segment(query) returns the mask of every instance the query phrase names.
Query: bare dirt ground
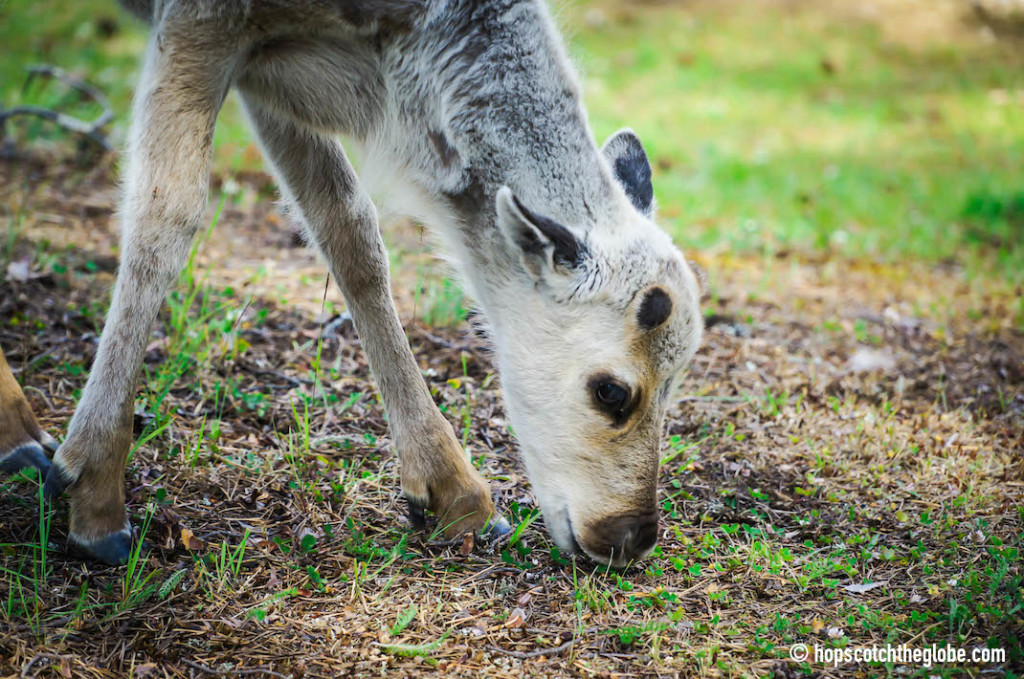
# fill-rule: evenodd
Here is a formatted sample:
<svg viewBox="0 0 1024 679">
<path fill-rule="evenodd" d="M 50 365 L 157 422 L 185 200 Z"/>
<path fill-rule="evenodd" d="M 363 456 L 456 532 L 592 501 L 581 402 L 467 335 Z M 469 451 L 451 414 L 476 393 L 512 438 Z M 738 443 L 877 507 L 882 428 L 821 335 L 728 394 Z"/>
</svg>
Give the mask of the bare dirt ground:
<svg viewBox="0 0 1024 679">
<path fill-rule="evenodd" d="M 850 676 L 854 671 L 790 663 L 785 650 L 793 643 L 897 643 L 1018 646 L 999 672 L 1021 668 L 1020 562 L 1012 557 L 1024 529 L 1024 341 L 1017 318 L 1020 292 L 965 279 L 956 267 L 846 261 L 842 256 L 737 256 L 727 252 L 693 253 L 711 278 L 707 339 L 681 389 L 667 429 L 662 477 L 663 517 L 659 550 L 649 561 L 618 574 L 558 557 L 537 521 L 513 544 L 450 543 L 408 529 L 382 410 L 352 328 L 321 313 L 325 273 L 264 198 L 258 175 L 247 187 L 255 198 L 226 206 L 197 267 L 236 313 L 231 346 L 199 359 L 179 365 L 172 319 L 164 312 L 145 362 L 152 381 L 172 375 L 158 408 L 170 422 L 135 451 L 127 476 L 130 509 L 147 545 L 136 573 L 81 562 L 63 551 L 66 517 L 57 505 L 40 578 L 36 484 L 26 476 L 0 482 L 0 676 L 92 677 L 575 676 Z M 0 197 L 8 213 L 25 216 L 6 280 L 0 284 L 0 340 L 44 425 L 61 438 L 93 356 L 116 260 L 115 193 L 108 164 L 86 171 L 24 160 L 0 165 Z M 421 235 L 403 226 L 390 242 L 406 255 L 396 281 L 408 334 L 433 391 L 490 479 L 501 506 L 517 524 L 532 511 L 529 485 L 517 460 L 483 339 L 467 325 L 427 327 L 414 309 Z M 154 413 L 141 408 L 137 434 L 151 433 Z M 244 540 L 236 568 L 228 562 Z"/>
</svg>

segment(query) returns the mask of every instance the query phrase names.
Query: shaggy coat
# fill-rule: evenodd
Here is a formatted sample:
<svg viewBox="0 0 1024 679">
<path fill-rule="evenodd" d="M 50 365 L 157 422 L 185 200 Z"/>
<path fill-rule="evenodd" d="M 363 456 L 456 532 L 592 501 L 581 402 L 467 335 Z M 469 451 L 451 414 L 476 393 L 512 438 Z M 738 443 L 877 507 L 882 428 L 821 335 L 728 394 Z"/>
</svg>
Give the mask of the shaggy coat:
<svg viewBox="0 0 1024 679">
<path fill-rule="evenodd" d="M 655 224 L 650 165 L 637 135 L 624 129 L 599 149 L 589 131 L 578 83 L 542 0 L 125 0 L 124 6 L 150 23 L 152 33 L 136 95 L 124 173 L 122 262 L 109 314 L 87 388 L 55 459 L 0 449 L 5 465 L 34 464 L 48 471 L 45 488 L 52 495 L 69 492 L 72 542 L 91 556 L 114 563 L 126 558 L 132 537 L 124 508 L 124 467 L 131 440 L 134 393 L 142 358 L 160 303 L 182 267 L 205 212 L 214 121 L 229 89 L 236 88 L 293 217 L 304 225 L 345 296 L 385 403 L 412 518 L 422 522 L 424 508 L 435 512 L 449 534 L 508 525 L 496 518 L 487 483 L 468 461 L 448 423 L 436 409 L 407 343 L 390 294 L 388 265 L 372 196 L 385 191 L 393 206 L 430 224 L 490 323 L 510 420 L 551 535 L 563 550 L 620 566 L 649 552 L 657 537 L 656 481 L 662 424 L 676 376 L 695 352 L 701 332 L 697 281 L 683 257 Z M 18 387 L 0 379 L 0 408 L 6 417 L 23 407 Z M 358 177 L 338 140 L 339 134 L 363 149 L 366 161 Z"/>
</svg>

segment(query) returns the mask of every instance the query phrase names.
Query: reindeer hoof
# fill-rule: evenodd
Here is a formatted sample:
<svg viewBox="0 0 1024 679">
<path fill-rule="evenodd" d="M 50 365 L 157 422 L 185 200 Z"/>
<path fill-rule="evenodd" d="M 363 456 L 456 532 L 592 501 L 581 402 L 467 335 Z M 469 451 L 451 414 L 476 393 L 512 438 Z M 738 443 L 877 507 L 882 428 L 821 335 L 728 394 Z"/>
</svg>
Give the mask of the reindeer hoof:
<svg viewBox="0 0 1024 679">
<path fill-rule="evenodd" d="M 76 551 L 87 557 L 105 564 L 115 566 L 124 564 L 129 558 L 132 547 L 132 531 L 127 525 L 124 529 L 93 540 L 85 540 L 78 538 L 72 533 L 69 537 L 69 544 Z"/>
<path fill-rule="evenodd" d="M 426 526 L 426 519 L 425 512 L 427 507 L 425 503 L 407 495 L 405 499 L 407 503 L 407 513 L 409 521 L 413 528 L 417 530 L 423 530 Z M 487 521 L 480 530 L 480 535 L 487 538 L 494 539 L 502 537 L 511 531 L 511 524 L 501 515 L 496 515 Z"/>
<path fill-rule="evenodd" d="M 44 488 L 45 497 L 50 500 L 54 500 L 62 494 L 68 486 L 72 484 L 74 480 L 67 475 L 66 472 L 62 471 L 58 464 L 50 465 L 45 479 Z"/>
<path fill-rule="evenodd" d="M 6 455 L 0 458 L 0 472 L 13 473 L 29 467 L 34 467 L 39 470 L 42 478 L 46 478 L 51 467 L 51 462 L 47 457 L 41 444 L 34 441 L 18 447 Z"/>
<path fill-rule="evenodd" d="M 408 508 L 408 518 L 414 529 L 419 530 L 425 529 L 426 523 L 425 511 L 426 507 L 425 503 L 406 495 L 406 499 Z"/>
<path fill-rule="evenodd" d="M 483 536 L 494 539 L 502 537 L 511 532 L 511 526 L 508 520 L 503 517 L 498 515 L 487 522 L 481 532 Z"/>
</svg>

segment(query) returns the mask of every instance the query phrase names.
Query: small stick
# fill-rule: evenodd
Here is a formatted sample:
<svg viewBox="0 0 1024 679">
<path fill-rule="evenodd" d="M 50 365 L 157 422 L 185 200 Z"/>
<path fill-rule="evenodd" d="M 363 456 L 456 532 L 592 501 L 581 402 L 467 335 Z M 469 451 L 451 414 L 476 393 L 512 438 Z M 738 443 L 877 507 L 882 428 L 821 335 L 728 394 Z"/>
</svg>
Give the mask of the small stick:
<svg viewBox="0 0 1024 679">
<path fill-rule="evenodd" d="M 495 645 L 488 645 L 491 650 L 523 660 L 548 655 L 553 655 L 558 654 L 571 647 L 580 640 L 578 638 L 574 638 L 556 647 L 526 652 L 504 649 Z"/>
<path fill-rule="evenodd" d="M 261 668 L 230 670 L 216 670 L 196 662 L 181 657 L 180 661 L 192 668 L 216 676 L 240 676 L 257 675 L 261 674 L 281 679 L 291 679 L 285 675 L 278 673 L 268 669 Z"/>
<path fill-rule="evenodd" d="M 27 89 L 36 77 L 48 77 L 59 81 L 95 102 L 104 110 L 95 120 L 87 121 L 59 112 L 36 106 L 20 106 L 0 111 L 0 130 L 6 130 L 7 120 L 13 117 L 31 115 L 53 122 L 59 126 L 74 133 L 80 134 L 92 140 L 105 150 L 112 148 L 101 129 L 113 119 L 113 111 L 107 98 L 103 92 L 89 83 L 71 75 L 56 66 L 42 65 L 29 68 L 23 91 Z"/>
</svg>

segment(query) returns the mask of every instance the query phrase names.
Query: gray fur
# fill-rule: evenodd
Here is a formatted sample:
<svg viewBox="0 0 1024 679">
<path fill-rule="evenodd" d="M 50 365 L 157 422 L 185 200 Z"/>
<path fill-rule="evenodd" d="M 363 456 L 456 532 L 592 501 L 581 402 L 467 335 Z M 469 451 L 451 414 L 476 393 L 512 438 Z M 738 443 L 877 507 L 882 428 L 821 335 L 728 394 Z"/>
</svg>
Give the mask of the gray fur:
<svg viewBox="0 0 1024 679">
<path fill-rule="evenodd" d="M 635 387 L 645 398 L 634 421 L 612 435 L 588 407 L 582 379 L 599 368 L 638 385 L 668 385 L 695 350 L 700 333 L 694 277 L 669 240 L 632 203 L 612 171 L 618 153 L 644 154 L 639 142 L 615 143 L 601 152 L 589 132 L 577 82 L 542 0 L 125 0 L 126 7 L 151 22 L 152 36 L 136 100 L 126 168 L 122 267 L 95 366 L 51 475 L 71 483 L 73 540 L 86 548 L 124 529 L 123 488 L 118 488 L 130 434 L 131 408 L 141 357 L 160 302 L 179 271 L 204 211 L 213 124 L 228 88 L 236 86 L 286 199 L 323 255 L 345 294 L 387 407 L 405 492 L 415 507 L 429 506 L 457 531 L 482 526 L 492 508 L 486 484 L 462 453 L 450 427 L 435 407 L 412 357 L 390 295 L 387 260 L 367 184 L 406 184 L 412 197 L 407 207 L 434 227 L 491 322 L 510 412 L 553 535 L 565 550 L 579 542 L 592 557 L 618 564 L 650 548 L 634 537 L 650 534 L 665 388 Z M 635 333 L 639 291 L 657 283 L 675 298 L 673 318 L 641 336 Z M 368 151 L 361 181 L 334 136 L 342 134 Z M 612 482 L 595 463 L 603 456 L 616 468 Z M 573 476 L 572 493 L 549 485 Z M 612 554 L 597 554 L 589 545 L 612 545 Z M 643 530 L 629 516 L 646 516 Z"/>
</svg>

